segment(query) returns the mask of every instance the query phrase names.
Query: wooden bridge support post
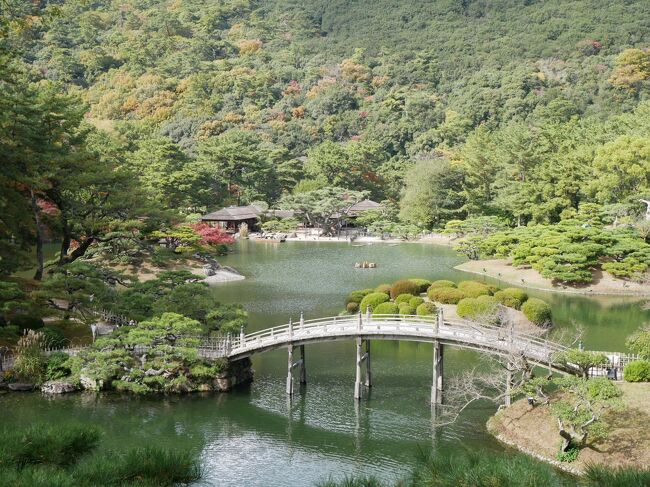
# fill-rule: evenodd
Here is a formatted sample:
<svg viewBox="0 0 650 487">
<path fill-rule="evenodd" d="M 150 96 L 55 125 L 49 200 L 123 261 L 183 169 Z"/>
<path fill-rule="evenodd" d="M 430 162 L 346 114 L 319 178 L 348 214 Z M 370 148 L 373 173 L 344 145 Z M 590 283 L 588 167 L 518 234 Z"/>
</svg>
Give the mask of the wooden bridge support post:
<svg viewBox="0 0 650 487">
<path fill-rule="evenodd" d="M 361 367 L 362 361 L 362 339 L 359 335 L 356 339 L 356 374 L 354 390 L 354 398 L 359 401 L 362 397 Z"/>
<path fill-rule="evenodd" d="M 306 375 L 305 350 L 305 349 L 304 345 L 300 345 L 300 351 L 301 357 L 300 364 L 301 368 L 300 373 L 300 383 L 303 384 L 307 384 Z"/>
<path fill-rule="evenodd" d="M 365 355 L 366 369 L 365 386 L 367 387 L 372 387 L 371 366 L 370 341 L 371 340 L 366 340 L 366 353 Z"/>
<path fill-rule="evenodd" d="M 505 406 L 508 407 L 511 405 L 511 400 L 513 380 L 513 375 L 512 370 L 513 364 L 507 362 L 506 371 L 506 388 L 504 400 Z"/>
<path fill-rule="evenodd" d="M 442 404 L 443 382 L 443 346 L 437 339 L 433 343 L 433 378 L 431 392 L 431 402 L 433 405 Z"/>
<path fill-rule="evenodd" d="M 293 369 L 293 344 L 288 344 L 288 368 L 286 386 L 286 390 L 287 394 L 291 396 L 294 392 Z"/>
</svg>

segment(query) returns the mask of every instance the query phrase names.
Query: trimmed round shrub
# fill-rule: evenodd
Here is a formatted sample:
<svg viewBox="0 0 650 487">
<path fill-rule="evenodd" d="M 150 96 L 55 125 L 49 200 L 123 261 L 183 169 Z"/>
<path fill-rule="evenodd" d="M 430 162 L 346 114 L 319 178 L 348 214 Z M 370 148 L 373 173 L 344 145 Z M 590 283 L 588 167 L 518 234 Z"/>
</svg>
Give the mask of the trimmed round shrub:
<svg viewBox="0 0 650 487">
<path fill-rule="evenodd" d="M 551 323 L 552 315 L 551 307 L 547 303 L 540 299 L 536 298 L 530 298 L 520 307 L 525 316 L 532 322 L 537 325 L 547 325 Z"/>
<path fill-rule="evenodd" d="M 419 286 L 411 280 L 405 279 L 396 281 L 392 286 L 390 295 L 394 300 L 398 295 L 404 294 L 419 295 Z"/>
<path fill-rule="evenodd" d="M 624 371 L 624 380 L 627 382 L 650 382 L 650 360 L 637 360 L 629 363 L 625 366 Z"/>
<path fill-rule="evenodd" d="M 395 303 L 399 305 L 403 303 L 408 303 L 411 299 L 415 297 L 411 294 L 401 294 L 394 299 Z"/>
<path fill-rule="evenodd" d="M 373 289 L 365 289 L 363 290 L 356 290 L 351 292 L 348 296 L 346 300 L 346 305 L 351 302 L 360 303 L 364 297 L 371 293 L 375 292 L 374 291 Z"/>
<path fill-rule="evenodd" d="M 458 284 L 458 288 L 468 297 L 472 298 L 476 298 L 483 295 L 491 295 L 492 293 L 490 287 L 482 283 L 475 281 L 464 281 Z"/>
<path fill-rule="evenodd" d="M 439 302 L 445 304 L 456 304 L 462 299 L 466 297 L 465 293 L 459 289 L 452 287 L 442 287 L 436 288 L 430 287 L 428 291 L 428 296 L 432 301 Z"/>
<path fill-rule="evenodd" d="M 346 306 L 346 310 L 348 313 L 353 314 L 357 313 L 359 310 L 359 303 L 353 302 L 349 302 Z"/>
<path fill-rule="evenodd" d="M 416 314 L 419 316 L 431 316 L 436 314 L 437 310 L 436 306 L 433 303 L 429 302 L 425 302 L 416 307 Z"/>
<path fill-rule="evenodd" d="M 25 314 L 17 314 L 10 319 L 10 324 L 16 326 L 21 330 L 29 329 L 34 330 L 40 330 L 44 325 L 44 321 L 39 317 L 31 315 Z"/>
<path fill-rule="evenodd" d="M 421 293 L 425 293 L 431 284 L 431 281 L 430 281 L 426 279 L 414 278 L 409 280 L 415 283 L 418 287 L 418 292 Z"/>
<path fill-rule="evenodd" d="M 455 282 L 448 280 L 437 280 L 432 282 L 429 288 L 453 288 L 457 287 Z"/>
<path fill-rule="evenodd" d="M 457 306 L 457 314 L 462 318 L 472 318 L 474 319 L 482 317 L 487 317 L 494 314 L 499 303 L 495 297 L 483 295 L 477 298 L 465 298 L 460 301 Z"/>
<path fill-rule="evenodd" d="M 508 288 L 498 291 L 494 295 L 495 297 L 502 305 L 519 310 L 524 302 L 528 299 L 527 293 L 517 288 Z"/>
<path fill-rule="evenodd" d="M 365 313 L 369 305 L 371 310 L 373 313 L 377 306 L 382 303 L 389 301 L 390 297 L 384 293 L 380 293 L 374 292 L 365 296 L 362 300 L 359 307 L 360 311 Z"/>
<path fill-rule="evenodd" d="M 375 311 L 374 309 L 374 314 L 381 314 L 385 315 L 394 314 L 398 314 L 399 308 L 397 304 L 390 302 L 385 302 L 376 306 Z"/>
<path fill-rule="evenodd" d="M 375 292 L 379 292 L 384 293 L 390 295 L 391 287 L 391 285 L 389 284 L 381 284 L 375 288 Z"/>
<path fill-rule="evenodd" d="M 415 315 L 416 313 L 416 309 L 408 304 L 409 303 L 402 303 L 399 307 L 399 314 L 404 315 Z"/>
<path fill-rule="evenodd" d="M 416 297 L 411 298 L 409 301 L 409 305 L 413 307 L 413 308 L 417 308 L 420 304 L 424 303 L 424 299 L 416 296 Z"/>
</svg>

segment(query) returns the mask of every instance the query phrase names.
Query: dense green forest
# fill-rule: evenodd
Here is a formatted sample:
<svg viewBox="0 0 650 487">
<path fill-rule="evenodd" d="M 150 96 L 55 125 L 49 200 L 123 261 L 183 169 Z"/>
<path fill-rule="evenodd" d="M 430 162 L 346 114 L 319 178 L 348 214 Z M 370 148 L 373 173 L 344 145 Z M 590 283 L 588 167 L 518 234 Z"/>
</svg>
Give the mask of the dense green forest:
<svg viewBox="0 0 650 487">
<path fill-rule="evenodd" d="M 20 252 L 32 252 L 33 244 L 54 237 L 62 241 L 59 264 L 71 262 L 102 245 L 106 247 L 186 221 L 187 216 L 226 205 L 263 201 L 279 207 L 295 203 L 296 194 L 336 188 L 391 203 L 392 211 L 377 218 L 419 229 L 441 228 L 451 220 L 491 216 L 507 226 L 575 222 L 587 203 L 600 216 L 594 225 L 625 224 L 640 246 L 648 236 L 648 228 L 632 229 L 646 208 L 638 198 L 650 199 L 650 7 L 647 2 L 498 0 L 494 1 L 271 1 L 55 0 L 44 2 L 1 0 L 0 151 L 1 256 L 0 266 L 5 274 L 20 267 Z M 646 268 L 650 260 L 644 253 L 623 270 Z M 607 255 L 620 262 L 632 251 Z"/>
</svg>

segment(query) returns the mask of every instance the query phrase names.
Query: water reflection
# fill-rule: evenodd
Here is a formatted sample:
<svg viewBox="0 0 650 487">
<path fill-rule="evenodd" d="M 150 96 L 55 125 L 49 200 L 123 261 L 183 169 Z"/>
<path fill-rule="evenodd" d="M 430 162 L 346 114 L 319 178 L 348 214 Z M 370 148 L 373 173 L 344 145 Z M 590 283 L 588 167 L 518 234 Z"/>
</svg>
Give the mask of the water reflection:
<svg viewBox="0 0 650 487">
<path fill-rule="evenodd" d="M 353 399 L 355 350 L 352 341 L 307 345 L 308 385 L 298 387 L 292 400 L 285 395 L 287 350 L 278 350 L 254 357 L 255 383 L 230 394 L 212 394 L 159 398 L 136 398 L 131 396 L 83 394 L 48 399 L 36 394 L 0 396 L 0 424 L 29 424 L 36 419 L 58 423 L 67 419 L 97 424 L 106 431 L 104 448 L 119 450 L 129 446 L 155 443 L 162 446 L 187 449 L 200 455 L 205 469 L 204 485 L 231 486 L 261 486 L 310 485 L 329 476 L 339 478 L 346 474 L 365 473 L 392 480 L 406 473 L 420 449 L 457 451 L 463 448 L 504 451 L 485 431 L 484 424 L 495 408 L 484 403 L 467 409 L 456 424 L 433 428 L 430 400 L 432 348 L 427 343 L 372 341 L 373 388 L 360 403 Z M 226 302 L 242 302 L 249 312 L 252 330 L 284 323 L 304 310 L 307 319 L 339 313 L 347 292 L 407 277 L 460 280 L 472 277 L 452 269 L 461 259 L 451 249 L 427 245 L 372 246 L 358 247 L 334 243 L 265 245 L 245 242 L 222 263 L 236 267 L 248 276 L 248 280 L 217 286 L 214 290 L 215 299 Z M 605 348 L 622 347 L 625 335 L 650 317 L 635 302 L 533 293 L 550 301 L 560 327 L 579 323 L 587 327 L 586 346 Z M 445 374 L 455 374 L 478 363 L 474 352 L 450 349 L 445 352 Z M 371 260 L 378 263 L 378 269 L 354 269 L 354 261 Z"/>
</svg>

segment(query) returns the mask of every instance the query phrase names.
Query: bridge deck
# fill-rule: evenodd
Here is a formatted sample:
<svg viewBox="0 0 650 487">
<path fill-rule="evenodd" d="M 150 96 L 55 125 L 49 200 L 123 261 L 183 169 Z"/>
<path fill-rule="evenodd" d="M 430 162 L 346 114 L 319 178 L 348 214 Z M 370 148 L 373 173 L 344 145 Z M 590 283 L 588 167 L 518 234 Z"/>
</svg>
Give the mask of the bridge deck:
<svg viewBox="0 0 650 487">
<path fill-rule="evenodd" d="M 553 363 L 553 355 L 566 350 L 566 347 L 533 335 L 518 332 L 502 327 L 480 324 L 462 320 L 440 320 L 435 317 L 430 317 L 403 315 L 357 315 L 355 316 L 331 317 L 312 320 L 306 320 L 242 335 L 211 344 L 206 343 L 201 348 L 201 355 L 207 358 L 222 358 L 238 359 L 291 344 L 298 345 L 359 337 L 376 339 L 430 342 L 436 341 L 461 347 L 482 350 L 500 355 L 515 353 L 523 354 L 529 361 L 547 366 L 551 364 L 555 369 L 562 368 Z"/>
</svg>

